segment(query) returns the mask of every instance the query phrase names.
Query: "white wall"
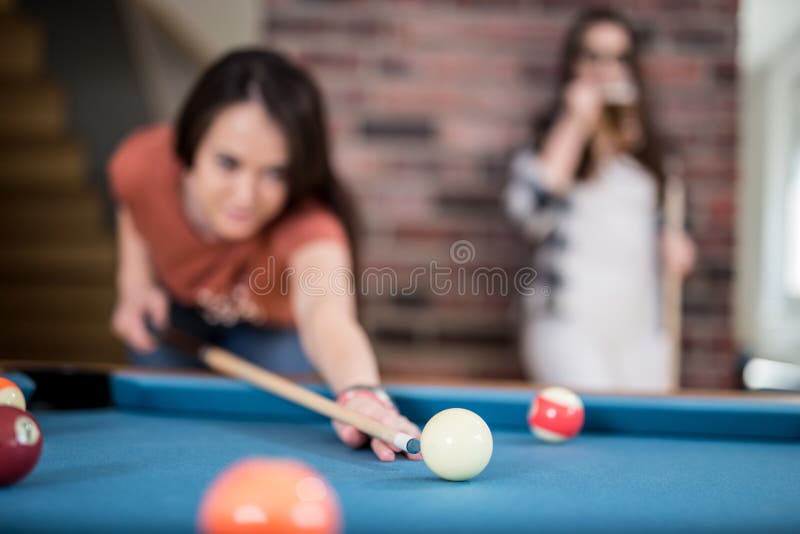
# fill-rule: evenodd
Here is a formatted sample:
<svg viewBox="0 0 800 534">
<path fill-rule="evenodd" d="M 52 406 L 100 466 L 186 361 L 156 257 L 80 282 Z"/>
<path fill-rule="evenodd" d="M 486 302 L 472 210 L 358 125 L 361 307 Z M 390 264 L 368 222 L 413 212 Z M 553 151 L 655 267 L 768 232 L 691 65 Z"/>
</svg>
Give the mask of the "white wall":
<svg viewBox="0 0 800 534">
<path fill-rule="evenodd" d="M 260 42 L 265 2 L 257 0 L 119 0 L 122 14 L 125 20 L 128 37 L 151 116 L 155 120 L 168 120 L 173 118 L 187 90 L 204 66 L 232 48 L 256 45 Z"/>
<path fill-rule="evenodd" d="M 739 23 L 740 37 L 738 58 L 741 79 L 739 135 L 740 143 L 739 157 L 740 181 L 738 196 L 740 215 L 738 224 L 737 281 L 735 300 L 737 338 L 740 344 L 751 348 L 759 355 L 782 359 L 799 359 L 800 351 L 796 332 L 800 332 L 800 318 L 775 294 L 776 280 L 776 266 L 781 259 L 781 243 L 777 233 L 781 203 L 781 182 L 788 175 L 793 114 L 797 109 L 798 92 L 794 89 L 800 66 L 800 0 L 741 0 Z"/>
<path fill-rule="evenodd" d="M 208 60 L 234 47 L 256 44 L 259 40 L 262 20 L 262 13 L 264 2 L 260 0 L 134 0 L 152 15 L 158 18 L 184 39 Z"/>
<path fill-rule="evenodd" d="M 767 62 L 794 38 L 800 34 L 800 0 L 741 0 L 739 16 L 739 54 L 740 68 L 751 70 Z"/>
</svg>

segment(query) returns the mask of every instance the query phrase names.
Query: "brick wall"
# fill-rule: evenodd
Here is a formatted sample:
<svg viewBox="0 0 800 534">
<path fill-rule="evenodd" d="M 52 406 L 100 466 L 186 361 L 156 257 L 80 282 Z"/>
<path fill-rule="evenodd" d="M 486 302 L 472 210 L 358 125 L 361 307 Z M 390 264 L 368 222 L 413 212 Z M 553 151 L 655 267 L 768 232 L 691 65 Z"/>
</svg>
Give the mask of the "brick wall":
<svg viewBox="0 0 800 534">
<path fill-rule="evenodd" d="M 271 1 L 264 31 L 266 42 L 298 59 L 317 76 L 329 103 L 338 169 L 357 196 L 366 228 L 363 250 L 363 265 L 396 268 L 402 286 L 415 266 L 428 266 L 432 259 L 455 268 L 498 266 L 512 270 L 524 263 L 527 253 L 511 232 L 498 206 L 498 195 L 505 181 L 503 166 L 507 151 L 525 139 L 529 117 L 550 99 L 562 33 L 580 8 L 608 3 L 585 0 L 317 1 L 276 1 Z M 683 149 L 691 197 L 690 212 L 701 253 L 698 270 L 689 281 L 686 296 L 684 384 L 694 386 L 717 387 L 733 385 L 735 362 L 731 320 L 736 130 L 736 0 L 629 0 L 610 3 L 630 16 L 647 35 L 645 64 L 663 131 Z M 519 373 L 514 354 L 515 300 L 501 295 L 439 295 L 424 289 L 394 297 L 372 289 L 364 300 L 363 313 L 366 326 L 384 354 L 383 368 L 398 372 L 514 376 Z M 459 265 L 451 260 L 451 244 L 463 238 L 474 244 L 474 260 Z"/>
</svg>

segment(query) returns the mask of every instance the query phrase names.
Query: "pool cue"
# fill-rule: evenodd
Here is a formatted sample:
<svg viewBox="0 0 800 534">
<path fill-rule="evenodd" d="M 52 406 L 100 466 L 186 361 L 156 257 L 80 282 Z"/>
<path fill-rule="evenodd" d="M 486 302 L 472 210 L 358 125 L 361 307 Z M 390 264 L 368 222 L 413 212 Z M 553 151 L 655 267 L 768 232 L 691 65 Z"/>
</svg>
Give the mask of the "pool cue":
<svg viewBox="0 0 800 534">
<path fill-rule="evenodd" d="M 670 374 L 672 387 L 676 389 L 680 386 L 682 341 L 682 293 L 683 277 L 678 274 L 669 272 L 664 268 L 662 283 L 662 316 L 669 339 L 670 349 Z M 677 164 L 673 164 L 667 177 L 664 187 L 664 230 L 682 231 L 685 219 L 685 188 L 677 168 Z"/>
<path fill-rule="evenodd" d="M 197 356 L 209 368 L 222 374 L 242 380 L 252 385 L 317 413 L 353 427 L 368 435 L 389 443 L 410 454 L 417 454 L 420 450 L 419 439 L 381 424 L 377 421 L 343 406 L 321 395 L 252 363 L 220 347 L 206 344 L 181 331 L 168 327 L 160 336 L 162 340 L 173 346 Z"/>
</svg>

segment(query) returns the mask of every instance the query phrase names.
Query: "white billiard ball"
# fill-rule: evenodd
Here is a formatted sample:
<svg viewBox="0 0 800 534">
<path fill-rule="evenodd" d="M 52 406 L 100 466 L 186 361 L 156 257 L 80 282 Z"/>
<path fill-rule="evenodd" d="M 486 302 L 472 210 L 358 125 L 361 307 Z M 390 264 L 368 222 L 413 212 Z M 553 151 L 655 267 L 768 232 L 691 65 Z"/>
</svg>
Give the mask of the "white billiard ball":
<svg viewBox="0 0 800 534">
<path fill-rule="evenodd" d="M 490 461 L 493 448 L 493 441 L 491 431 L 483 419 L 474 412 L 459 408 L 453 408 L 439 412 L 431 418 L 422 430 L 420 443 L 422 456 L 425 463 L 435 474 L 444 479 L 454 481 L 461 481 L 469 479 L 481 473 Z"/>
</svg>

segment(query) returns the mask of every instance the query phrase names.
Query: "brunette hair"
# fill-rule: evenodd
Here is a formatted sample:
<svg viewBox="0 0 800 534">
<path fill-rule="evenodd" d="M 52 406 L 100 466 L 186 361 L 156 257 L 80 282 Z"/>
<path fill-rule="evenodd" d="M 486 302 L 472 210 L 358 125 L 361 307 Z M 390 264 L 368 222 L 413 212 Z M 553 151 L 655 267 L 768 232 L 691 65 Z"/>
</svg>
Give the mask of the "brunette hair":
<svg viewBox="0 0 800 534">
<path fill-rule="evenodd" d="M 178 115 L 176 122 L 175 151 L 180 161 L 187 167 L 192 166 L 199 143 L 218 114 L 232 104 L 247 101 L 256 101 L 262 104 L 266 113 L 280 126 L 288 145 L 289 157 L 287 166 L 288 200 L 282 216 L 296 209 L 313 198 L 338 216 L 347 231 L 350 240 L 354 266 L 356 261 L 356 216 L 353 204 L 340 182 L 331 165 L 325 108 L 321 93 L 310 75 L 278 53 L 263 49 L 243 49 L 229 53 L 207 68 L 190 91 Z"/>
</svg>

